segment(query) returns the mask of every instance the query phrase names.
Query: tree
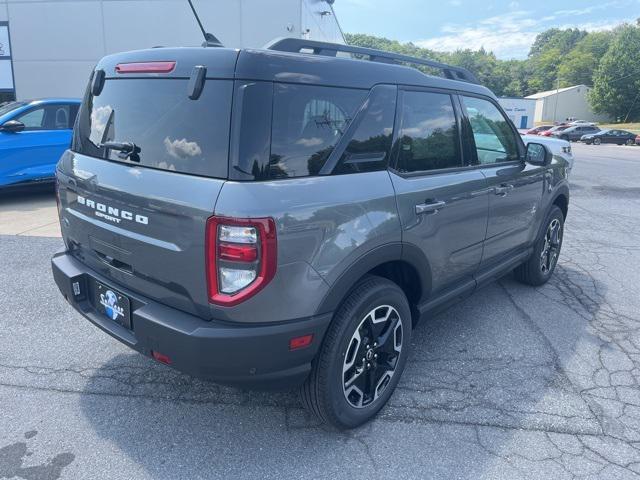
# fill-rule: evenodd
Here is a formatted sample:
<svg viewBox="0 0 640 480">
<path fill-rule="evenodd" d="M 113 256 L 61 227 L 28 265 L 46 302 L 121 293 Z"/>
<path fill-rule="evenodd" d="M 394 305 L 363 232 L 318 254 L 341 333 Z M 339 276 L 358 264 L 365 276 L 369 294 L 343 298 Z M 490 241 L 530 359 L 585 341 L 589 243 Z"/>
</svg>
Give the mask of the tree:
<svg viewBox="0 0 640 480">
<path fill-rule="evenodd" d="M 566 87 L 580 84 L 593 85 L 593 77 L 601 59 L 607 51 L 614 37 L 614 33 L 610 31 L 594 32 L 590 33 L 579 41 L 572 50 L 567 53 L 562 59 L 558 71 L 561 87 Z"/>
<path fill-rule="evenodd" d="M 562 55 L 571 51 L 578 42 L 588 35 L 588 32 L 577 29 L 563 29 L 551 28 L 537 35 L 529 53 L 530 58 L 541 54 L 545 51 L 551 49 L 558 49 Z"/>
<path fill-rule="evenodd" d="M 589 100 L 595 112 L 608 114 L 616 118 L 625 118 L 629 113 L 629 118 L 635 120 L 640 118 L 640 100 L 638 96 L 640 92 L 640 26 L 626 25 L 615 30 L 615 38 L 602 58 L 594 76 L 594 88 L 590 91 Z"/>
</svg>

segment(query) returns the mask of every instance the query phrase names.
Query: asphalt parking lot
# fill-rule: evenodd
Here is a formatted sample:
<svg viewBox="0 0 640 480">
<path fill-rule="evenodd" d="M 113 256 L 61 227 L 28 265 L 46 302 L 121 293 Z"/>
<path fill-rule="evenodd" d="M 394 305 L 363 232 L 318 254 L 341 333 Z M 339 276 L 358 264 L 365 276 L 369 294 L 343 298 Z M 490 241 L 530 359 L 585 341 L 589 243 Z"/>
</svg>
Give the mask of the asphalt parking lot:
<svg viewBox="0 0 640 480">
<path fill-rule="evenodd" d="M 574 145 L 576 161 L 572 177 L 572 196 L 560 264 L 552 281 L 539 289 L 522 286 L 508 276 L 479 292 L 462 303 L 421 323 L 413 337 L 412 354 L 398 389 L 377 420 L 357 430 L 340 434 L 319 425 L 302 410 L 295 394 L 247 392 L 197 381 L 132 352 L 82 319 L 64 302 L 51 278 L 48 259 L 63 244 L 59 238 L 30 236 L 28 227 L 0 239 L 0 478 L 43 479 L 347 478 L 542 479 L 599 478 L 638 478 L 640 467 L 640 147 Z M 0 221 L 6 234 L 8 216 L 23 202 L 0 197 Z M 52 197 L 37 199 L 51 207 Z"/>
</svg>

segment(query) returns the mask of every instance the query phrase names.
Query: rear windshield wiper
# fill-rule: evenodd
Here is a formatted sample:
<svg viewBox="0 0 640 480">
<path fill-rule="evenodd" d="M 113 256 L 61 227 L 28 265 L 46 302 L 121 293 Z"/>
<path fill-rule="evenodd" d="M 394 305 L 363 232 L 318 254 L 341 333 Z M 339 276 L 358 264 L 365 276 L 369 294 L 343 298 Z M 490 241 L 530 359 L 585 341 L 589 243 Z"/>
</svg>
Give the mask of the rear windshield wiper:
<svg viewBox="0 0 640 480">
<path fill-rule="evenodd" d="M 135 162 L 140 162 L 139 154 L 141 151 L 140 147 L 139 147 L 132 142 L 120 142 L 108 141 L 101 144 L 100 146 L 108 150 L 115 150 L 119 152 L 117 156 L 121 159 L 128 159 Z"/>
</svg>

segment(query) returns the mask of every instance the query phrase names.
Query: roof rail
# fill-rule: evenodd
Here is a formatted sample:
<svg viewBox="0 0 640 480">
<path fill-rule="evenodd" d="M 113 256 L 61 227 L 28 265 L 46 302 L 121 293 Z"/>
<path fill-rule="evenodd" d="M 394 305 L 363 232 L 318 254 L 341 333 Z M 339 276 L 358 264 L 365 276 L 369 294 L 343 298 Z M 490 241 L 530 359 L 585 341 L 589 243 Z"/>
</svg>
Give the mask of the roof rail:
<svg viewBox="0 0 640 480">
<path fill-rule="evenodd" d="M 338 52 L 350 53 L 368 56 L 370 61 L 391 64 L 407 63 L 428 66 L 442 71 L 446 78 L 470 83 L 479 84 L 479 82 L 473 73 L 462 67 L 453 66 L 432 60 L 426 59 L 369 48 L 303 39 L 291 38 L 280 38 L 274 40 L 266 45 L 265 48 L 270 50 L 294 53 L 312 53 L 316 55 L 331 56 L 335 57 Z M 304 50 L 312 50 L 308 52 Z"/>
</svg>

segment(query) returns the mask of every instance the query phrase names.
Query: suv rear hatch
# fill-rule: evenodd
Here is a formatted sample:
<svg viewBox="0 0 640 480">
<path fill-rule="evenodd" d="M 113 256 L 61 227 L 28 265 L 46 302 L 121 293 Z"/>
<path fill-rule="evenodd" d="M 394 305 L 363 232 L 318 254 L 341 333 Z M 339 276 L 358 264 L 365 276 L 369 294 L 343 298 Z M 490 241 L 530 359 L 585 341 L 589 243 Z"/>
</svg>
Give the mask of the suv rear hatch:
<svg viewBox="0 0 640 480">
<path fill-rule="evenodd" d="M 193 48 L 167 49 L 163 48 L 115 55 L 104 58 L 96 67 L 77 120 L 72 148 L 58 164 L 58 183 L 64 240 L 72 254 L 105 277 L 126 288 L 166 304 L 205 318 L 210 316 L 206 281 L 205 238 L 206 221 L 213 213 L 216 199 L 227 176 L 230 123 L 234 68 L 238 53 L 234 50 Z"/>
</svg>

